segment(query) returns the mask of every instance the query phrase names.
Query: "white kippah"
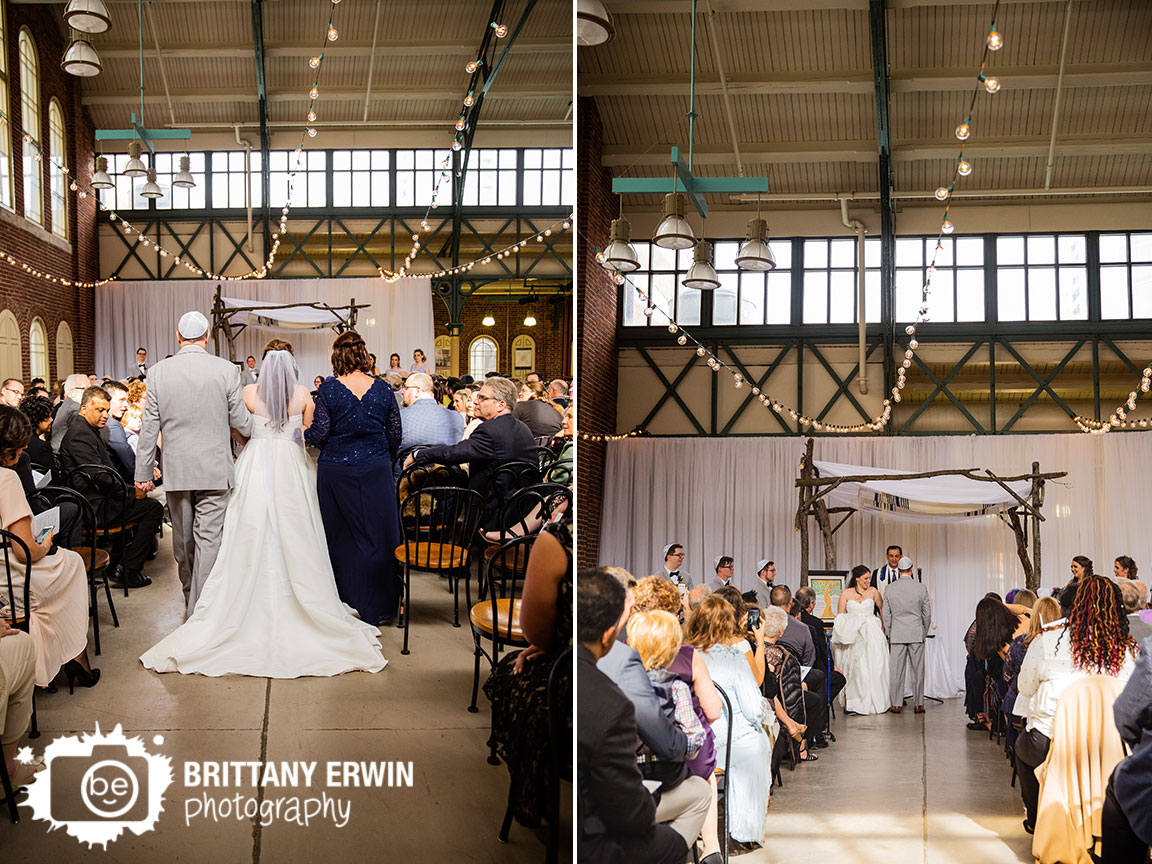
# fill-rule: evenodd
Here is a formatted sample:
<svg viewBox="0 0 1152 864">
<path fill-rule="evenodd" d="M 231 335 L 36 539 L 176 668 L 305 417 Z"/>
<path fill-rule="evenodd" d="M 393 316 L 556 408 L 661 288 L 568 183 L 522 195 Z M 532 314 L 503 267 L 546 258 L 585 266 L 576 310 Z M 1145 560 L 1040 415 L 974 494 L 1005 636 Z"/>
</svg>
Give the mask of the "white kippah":
<svg viewBox="0 0 1152 864">
<path fill-rule="evenodd" d="M 900 571 L 911 570 L 913 565 L 912 561 L 909 557 L 905 556 L 899 560 L 898 564 L 898 568 Z"/>
<path fill-rule="evenodd" d="M 185 313 L 179 320 L 178 329 L 179 334 L 186 340 L 196 340 L 202 337 L 208 330 L 209 325 L 207 319 L 201 312 L 194 310 Z"/>
<path fill-rule="evenodd" d="M 760 573 L 766 567 L 769 562 L 769 559 L 763 559 L 758 561 L 756 565 L 756 574 Z"/>
<path fill-rule="evenodd" d="M 723 555 L 719 555 L 714 558 L 714 570 L 718 569 L 721 559 L 728 556 Z"/>
<path fill-rule="evenodd" d="M 673 548 L 679 546 L 683 549 L 682 544 L 676 543 L 670 543 L 664 547 L 663 552 L 663 557 L 666 559 Z"/>
</svg>

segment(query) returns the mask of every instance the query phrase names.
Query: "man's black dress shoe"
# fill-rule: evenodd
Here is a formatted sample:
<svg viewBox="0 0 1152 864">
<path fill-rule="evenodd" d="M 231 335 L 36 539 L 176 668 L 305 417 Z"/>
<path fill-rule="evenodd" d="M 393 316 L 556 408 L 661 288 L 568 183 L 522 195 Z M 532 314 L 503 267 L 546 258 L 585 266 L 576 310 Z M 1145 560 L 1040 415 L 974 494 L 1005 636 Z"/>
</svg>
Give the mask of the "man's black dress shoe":
<svg viewBox="0 0 1152 864">
<path fill-rule="evenodd" d="M 968 723 L 966 729 L 973 731 L 987 731 L 986 725 L 977 721 L 973 721 Z"/>
<path fill-rule="evenodd" d="M 111 585 L 118 587 L 141 588 L 151 584 L 151 579 L 137 570 L 125 570 L 119 564 L 117 568 L 110 578 Z"/>
<path fill-rule="evenodd" d="M 826 738 L 822 736 L 817 736 L 812 739 L 811 744 L 814 748 L 821 749 L 828 748 L 830 745 Z"/>
</svg>

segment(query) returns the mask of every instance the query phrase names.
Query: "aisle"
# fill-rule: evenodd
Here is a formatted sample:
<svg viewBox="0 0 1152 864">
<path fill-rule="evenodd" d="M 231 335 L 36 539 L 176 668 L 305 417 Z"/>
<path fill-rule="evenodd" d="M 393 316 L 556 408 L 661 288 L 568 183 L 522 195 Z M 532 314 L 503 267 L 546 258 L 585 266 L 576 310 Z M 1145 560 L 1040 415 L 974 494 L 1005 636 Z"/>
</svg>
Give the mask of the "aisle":
<svg viewBox="0 0 1152 864">
<path fill-rule="evenodd" d="M 910 702 L 901 715 L 838 716 L 832 725 L 838 741 L 819 753 L 817 763 L 798 765 L 795 773 L 783 768 L 784 787 L 775 789 L 768 817 L 769 841 L 764 848 L 735 859 L 746 864 L 810 864 L 862 862 L 892 864 L 934 864 L 946 862 L 979 862 L 985 864 L 1031 861 L 1031 839 L 1022 829 L 1023 812 L 1018 789 L 1010 786 L 1011 767 L 994 740 L 966 729 L 962 698 L 928 703 L 925 716 L 913 715 Z"/>
<path fill-rule="evenodd" d="M 140 736 L 152 752 L 160 751 L 172 758 L 174 774 L 156 830 L 137 836 L 128 832 L 108 847 L 90 852 L 62 830 L 52 832 L 24 806 L 17 826 L 0 821 L 0 856 L 6 861 L 75 861 L 102 858 L 125 862 L 212 862 L 216 864 L 394 859 L 420 861 L 535 862 L 543 858 L 543 846 L 530 831 L 514 825 L 508 846 L 496 841 L 508 788 L 507 769 L 486 763 L 490 712 L 482 694 L 479 714 L 467 713 L 472 679 L 472 645 L 469 627 L 451 628 L 451 597 L 436 576 L 420 575 L 413 582 L 412 654 L 400 655 L 402 631 L 386 628 L 381 639 L 389 665 L 378 674 L 353 673 L 335 678 L 279 680 L 153 674 L 140 665 L 136 657 L 179 623 L 179 590 L 167 528 L 158 559 L 147 566 L 154 585 L 114 598 L 122 627 L 113 629 L 102 597 L 102 656 L 93 659 L 104 676 L 94 689 L 45 695 L 37 699 L 42 737 L 30 743 L 39 755 L 58 733 L 91 732 L 97 722 L 105 732 L 119 722 L 128 736 Z M 337 828 L 331 818 L 317 817 L 307 829 L 280 821 L 257 830 L 251 819 L 185 820 L 185 801 L 207 793 L 216 798 L 258 795 L 252 786 L 203 790 L 184 787 L 184 761 L 260 761 L 263 752 L 268 763 L 295 760 L 320 762 L 313 788 L 264 788 L 265 799 L 330 796 L 352 802 L 347 825 Z M 327 761 L 413 761 L 412 788 L 328 789 L 319 775 Z M 156 734 L 165 736 L 162 748 L 151 744 Z"/>
</svg>

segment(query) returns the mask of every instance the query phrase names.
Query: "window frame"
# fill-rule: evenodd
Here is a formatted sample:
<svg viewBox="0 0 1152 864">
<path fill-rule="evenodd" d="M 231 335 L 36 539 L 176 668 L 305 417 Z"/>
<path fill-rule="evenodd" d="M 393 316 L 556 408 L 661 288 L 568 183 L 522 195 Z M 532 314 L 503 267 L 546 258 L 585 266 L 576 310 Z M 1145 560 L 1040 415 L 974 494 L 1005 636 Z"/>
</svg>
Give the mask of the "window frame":
<svg viewBox="0 0 1152 864">
<path fill-rule="evenodd" d="M 61 169 L 67 167 L 67 130 L 62 105 L 54 95 L 49 101 L 49 210 L 53 234 L 65 240 L 69 238 L 69 228 L 68 173 Z M 57 116 L 59 136 L 57 136 Z"/>
<path fill-rule="evenodd" d="M 0 108 L 9 119 L 0 124 L 0 206 L 14 213 L 14 162 L 12 149 L 11 106 L 11 78 L 9 73 L 8 58 L 6 4 L 0 4 Z M 7 171 L 3 171 L 6 163 Z"/>
<path fill-rule="evenodd" d="M 486 333 L 475 336 L 469 343 L 468 354 L 468 363 L 469 373 L 475 381 L 482 383 L 488 371 L 500 371 L 500 346 L 495 337 Z M 492 369 L 481 371 L 477 369 L 473 354 L 477 345 L 482 342 L 489 342 L 494 348 L 494 360 Z"/>
<path fill-rule="evenodd" d="M 44 184 L 42 160 L 38 158 L 42 145 L 43 126 L 41 113 L 39 56 L 37 43 L 28 27 L 21 27 L 18 36 L 18 61 L 20 65 L 21 121 L 23 150 L 22 163 L 24 218 L 40 226 L 44 226 Z M 25 45 L 30 46 L 30 51 L 26 61 Z M 29 126 L 33 118 L 35 122 L 34 129 Z M 35 209 L 29 210 L 34 203 Z M 25 80 L 26 71 L 29 80 Z M 30 140 L 24 141 L 26 135 Z"/>
</svg>

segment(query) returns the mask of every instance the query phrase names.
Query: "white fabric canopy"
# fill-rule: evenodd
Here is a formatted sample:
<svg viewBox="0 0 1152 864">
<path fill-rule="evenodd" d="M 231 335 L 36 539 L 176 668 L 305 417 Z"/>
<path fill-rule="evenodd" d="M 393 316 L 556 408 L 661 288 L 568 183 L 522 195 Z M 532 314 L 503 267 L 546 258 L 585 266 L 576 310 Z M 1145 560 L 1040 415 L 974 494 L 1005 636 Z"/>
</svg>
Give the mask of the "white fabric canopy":
<svg viewBox="0 0 1152 864">
<path fill-rule="evenodd" d="M 265 312 L 250 311 L 233 315 L 230 320 L 235 324 L 247 322 L 254 325 L 289 330 L 316 329 L 328 329 L 348 319 L 349 312 L 342 310 L 342 316 L 330 310 L 308 306 L 293 306 L 286 308 L 273 308 L 285 306 L 282 302 L 272 301 L 262 301 L 238 298 L 221 297 L 222 304 L 228 308 L 267 307 Z M 370 309 L 359 309 L 359 316 L 364 316 L 370 313 Z M 326 301 L 332 306 L 345 305 L 331 301 Z"/>
<path fill-rule="evenodd" d="M 663 546 L 671 542 L 683 543 L 687 552 L 684 568 L 698 580 L 714 574 L 713 558 L 721 553 L 735 556 L 735 581 L 744 591 L 752 587 L 756 560 L 774 559 L 780 584 L 799 586 L 799 539 L 793 523 L 797 504 L 796 473 L 805 442 L 795 437 L 736 437 L 728 438 L 631 438 L 607 444 L 598 562 L 623 566 L 638 576 L 660 572 Z M 1041 584 L 1047 590 L 1067 582 L 1071 557 L 1082 554 L 1094 559 L 1096 572 L 1110 573 L 1116 556 L 1131 555 L 1142 568 L 1152 569 L 1152 534 L 1145 525 L 1152 503 L 1152 433 L 1134 432 L 1096 436 L 1080 434 L 979 436 L 831 437 L 817 439 L 815 455 L 843 464 L 879 466 L 908 472 L 932 470 L 940 466 L 989 468 L 1003 477 L 1025 472 L 1038 460 L 1042 471 L 1068 471 L 1069 477 L 1046 483 Z M 838 567 L 846 571 L 856 564 L 881 565 L 887 544 L 899 544 L 920 569 L 931 594 L 940 644 L 944 646 L 956 690 L 961 689 L 965 655 L 962 639 L 983 594 L 1024 585 L 1012 531 L 994 516 L 952 521 L 906 521 L 853 517 L 835 534 Z M 822 545 L 815 530 L 809 558 L 812 569 L 824 568 Z"/>
<path fill-rule="evenodd" d="M 857 507 L 862 511 L 882 512 L 887 517 L 914 520 L 964 519 L 994 514 L 1006 506 L 1017 506 L 1017 499 L 997 483 L 960 475 L 943 475 L 934 477 L 900 480 L 875 480 L 843 483 L 826 496 L 831 504 Z M 926 469 L 879 468 L 812 460 L 821 478 L 868 475 L 918 473 Z M 1026 501 L 1031 491 L 1031 481 L 1016 481 L 1005 484 Z M 945 468 L 970 468 L 974 466 L 937 466 L 925 470 Z M 1028 469 L 1012 471 L 1014 475 L 1025 473 Z"/>
<path fill-rule="evenodd" d="M 380 368 L 387 367 L 389 353 L 399 353 L 407 369 L 414 349 L 421 348 L 430 359 L 434 357 L 434 320 L 430 279 L 421 277 L 405 278 L 389 284 L 376 277 L 324 279 L 270 279 L 225 283 L 231 301 L 250 306 L 254 301 L 275 304 L 321 301 L 337 307 L 353 300 L 371 305 L 360 311 L 356 329 L 365 339 L 370 352 L 377 354 Z M 155 281 L 115 281 L 95 288 L 95 372 L 118 377 L 135 374 L 135 351 L 140 345 L 148 349 L 149 366 L 177 351 L 176 324 L 183 313 L 196 308 L 211 320 L 211 307 L 218 282 L 207 280 L 163 280 Z M 316 375 L 331 375 L 330 350 L 336 334 L 328 329 L 294 331 L 291 336 L 303 383 L 308 385 Z M 259 359 L 267 340 L 283 329 L 250 325 L 235 337 L 238 362 L 250 354 Z M 227 357 L 227 346 L 222 344 L 218 353 Z M 215 344 L 209 341 L 208 351 L 216 351 Z"/>
</svg>

